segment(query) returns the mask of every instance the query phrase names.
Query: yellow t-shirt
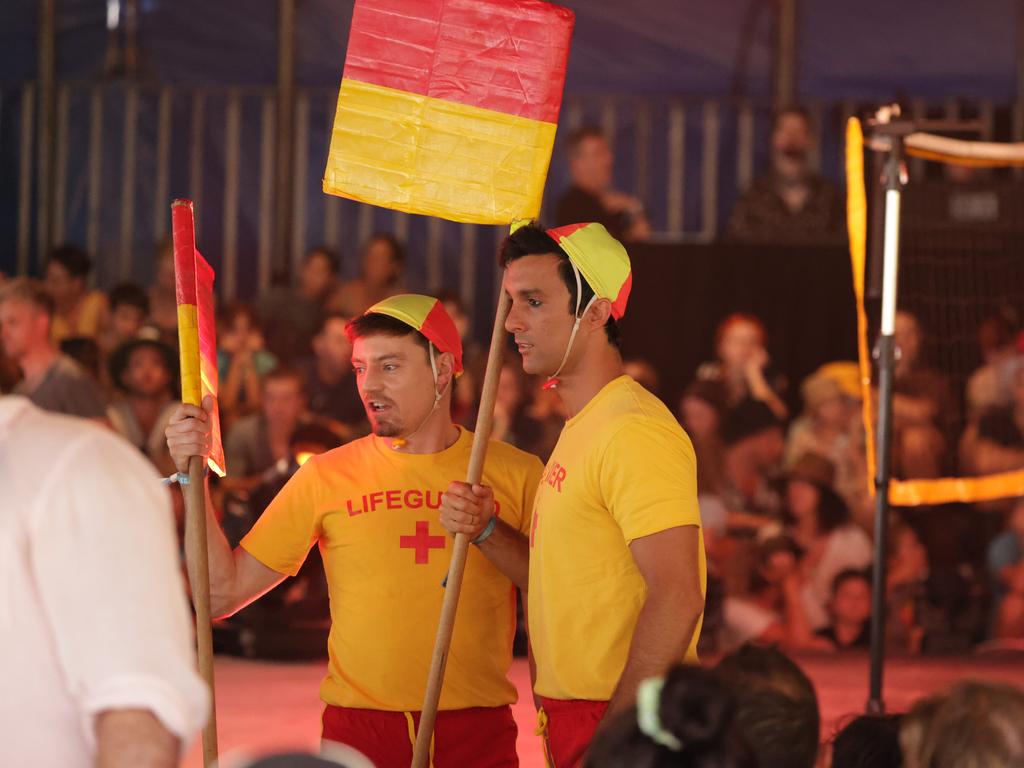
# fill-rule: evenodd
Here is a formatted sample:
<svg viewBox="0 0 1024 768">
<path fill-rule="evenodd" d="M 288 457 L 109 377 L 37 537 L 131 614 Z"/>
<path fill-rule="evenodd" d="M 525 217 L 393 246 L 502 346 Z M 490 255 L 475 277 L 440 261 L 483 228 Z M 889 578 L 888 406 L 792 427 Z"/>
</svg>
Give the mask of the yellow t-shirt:
<svg viewBox="0 0 1024 768">
<path fill-rule="evenodd" d="M 421 708 L 444 591 L 442 586 L 450 561 L 453 541 L 438 522 L 439 499 L 452 480 L 465 480 L 472 443 L 472 434 L 463 429 L 456 443 L 440 453 L 419 455 L 396 452 L 373 434 L 311 459 L 288 481 L 240 545 L 260 562 L 281 573 L 297 574 L 312 544 L 318 541 L 328 581 L 332 622 L 328 645 L 328 674 L 321 687 L 321 698 L 331 705 L 392 711 L 415 711 Z M 516 701 L 516 690 L 506 676 L 511 663 L 516 601 L 514 586 L 474 546 L 470 549 L 439 708 L 497 707 Z M 490 442 L 482 481 L 494 489 L 500 518 L 525 534 L 529 529 L 530 511 L 542 468 L 539 459 L 501 442 Z"/>
<path fill-rule="evenodd" d="M 626 375 L 607 384 L 577 415 L 567 421 L 545 469 L 535 501 L 531 534 L 528 610 L 531 641 L 537 667 L 536 692 L 549 698 L 605 701 L 611 697 L 625 667 L 630 644 L 647 589 L 628 546 L 633 540 L 679 526 L 700 526 L 696 489 L 696 462 L 691 442 L 663 403 Z M 702 539 L 693 566 L 699 569 L 702 591 L 707 577 Z M 695 661 L 699 622 L 684 658 Z"/>
<path fill-rule="evenodd" d="M 58 343 L 66 338 L 78 337 L 97 338 L 107 315 L 107 300 L 105 295 L 98 291 L 91 291 L 83 297 L 81 304 L 73 323 L 61 316 L 56 314 L 52 317 L 51 328 L 51 337 L 54 342 Z"/>
</svg>

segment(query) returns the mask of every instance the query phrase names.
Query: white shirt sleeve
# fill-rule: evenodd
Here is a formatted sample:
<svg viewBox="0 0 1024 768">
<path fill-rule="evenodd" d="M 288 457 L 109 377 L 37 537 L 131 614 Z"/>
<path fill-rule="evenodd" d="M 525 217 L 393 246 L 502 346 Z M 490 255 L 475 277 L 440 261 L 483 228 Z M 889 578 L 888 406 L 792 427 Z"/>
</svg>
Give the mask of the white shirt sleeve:
<svg viewBox="0 0 1024 768">
<path fill-rule="evenodd" d="M 124 441 L 99 430 L 91 430 L 58 458 L 59 465 L 48 472 L 31 520 L 32 561 L 43 610 L 52 629 L 57 653 L 68 688 L 85 721 L 86 734 L 94 734 L 93 717 L 106 709 L 147 709 L 186 744 L 206 720 L 209 704 L 207 691 L 196 671 L 190 617 L 178 564 L 176 540 L 168 495 L 150 464 Z"/>
</svg>

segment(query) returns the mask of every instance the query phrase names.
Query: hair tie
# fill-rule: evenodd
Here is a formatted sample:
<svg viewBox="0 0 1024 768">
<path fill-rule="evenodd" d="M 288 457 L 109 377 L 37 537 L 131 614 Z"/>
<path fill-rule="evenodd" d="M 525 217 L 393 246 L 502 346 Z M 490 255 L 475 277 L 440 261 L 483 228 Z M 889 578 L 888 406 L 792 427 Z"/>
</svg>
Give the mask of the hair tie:
<svg viewBox="0 0 1024 768">
<path fill-rule="evenodd" d="M 659 714 L 662 690 L 666 679 L 659 677 L 643 680 L 639 686 L 637 696 L 637 720 L 640 731 L 654 742 L 674 752 L 680 752 L 683 748 L 682 742 L 673 734 L 662 727 Z"/>
</svg>

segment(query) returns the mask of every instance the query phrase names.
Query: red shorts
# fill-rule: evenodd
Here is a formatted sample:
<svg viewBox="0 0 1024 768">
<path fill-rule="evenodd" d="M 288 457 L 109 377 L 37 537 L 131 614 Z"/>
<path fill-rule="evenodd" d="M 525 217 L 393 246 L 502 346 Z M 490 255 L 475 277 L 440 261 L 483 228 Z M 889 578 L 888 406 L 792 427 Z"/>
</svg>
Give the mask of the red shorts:
<svg viewBox="0 0 1024 768">
<path fill-rule="evenodd" d="M 516 750 L 517 728 L 510 706 L 491 708 L 473 708 L 438 712 L 435 724 L 431 766 L 435 768 L 518 768 L 519 762 Z M 328 704 L 323 715 L 323 739 L 343 743 L 363 752 L 378 768 L 408 768 L 412 760 L 415 731 L 419 724 L 420 714 L 340 707 Z"/>
<path fill-rule="evenodd" d="M 551 768 L 575 768 L 582 764 L 583 758 L 608 707 L 608 701 L 558 700 L 541 697 L 541 702 L 546 718 L 545 739 L 548 761 Z"/>
</svg>

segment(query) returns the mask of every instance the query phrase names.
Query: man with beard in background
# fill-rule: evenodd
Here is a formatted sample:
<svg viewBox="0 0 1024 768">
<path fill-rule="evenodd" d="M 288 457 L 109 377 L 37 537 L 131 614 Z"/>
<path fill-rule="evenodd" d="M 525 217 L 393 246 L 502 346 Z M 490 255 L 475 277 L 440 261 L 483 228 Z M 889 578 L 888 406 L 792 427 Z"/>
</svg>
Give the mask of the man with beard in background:
<svg viewBox="0 0 1024 768">
<path fill-rule="evenodd" d="M 815 144 L 809 112 L 800 107 L 792 106 L 779 111 L 774 120 L 771 141 L 771 169 L 768 174 L 756 180 L 736 204 L 725 231 L 725 239 L 738 242 L 799 244 L 841 242 L 845 236 L 845 214 L 842 196 L 837 188 L 814 171 L 811 164 L 811 154 Z"/>
</svg>

